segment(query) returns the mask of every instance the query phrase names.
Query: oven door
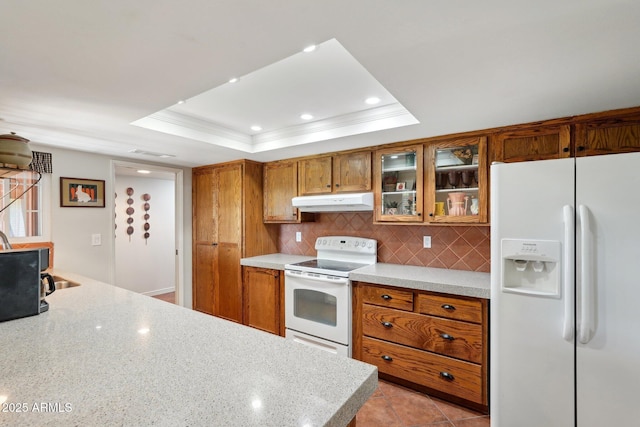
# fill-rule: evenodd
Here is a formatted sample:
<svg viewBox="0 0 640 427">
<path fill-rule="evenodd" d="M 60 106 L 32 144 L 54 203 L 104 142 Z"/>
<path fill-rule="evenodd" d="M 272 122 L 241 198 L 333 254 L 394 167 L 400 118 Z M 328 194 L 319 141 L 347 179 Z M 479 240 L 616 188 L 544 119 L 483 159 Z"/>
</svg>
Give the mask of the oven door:
<svg viewBox="0 0 640 427">
<path fill-rule="evenodd" d="M 285 324 L 286 328 L 321 338 L 348 346 L 350 342 L 351 328 L 351 289 L 349 279 L 340 277 L 318 275 L 295 271 L 285 270 Z"/>
</svg>

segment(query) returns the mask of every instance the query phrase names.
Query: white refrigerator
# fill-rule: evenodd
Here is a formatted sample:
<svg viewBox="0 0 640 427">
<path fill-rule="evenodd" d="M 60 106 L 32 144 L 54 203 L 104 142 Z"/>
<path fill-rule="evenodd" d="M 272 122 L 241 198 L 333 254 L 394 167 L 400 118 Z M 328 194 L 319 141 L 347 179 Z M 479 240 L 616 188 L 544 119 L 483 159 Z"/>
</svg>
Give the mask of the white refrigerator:
<svg viewBox="0 0 640 427">
<path fill-rule="evenodd" d="M 565 159 L 491 165 L 491 256 L 490 399 L 491 425 L 495 427 L 567 427 L 640 426 L 640 152 Z"/>
</svg>

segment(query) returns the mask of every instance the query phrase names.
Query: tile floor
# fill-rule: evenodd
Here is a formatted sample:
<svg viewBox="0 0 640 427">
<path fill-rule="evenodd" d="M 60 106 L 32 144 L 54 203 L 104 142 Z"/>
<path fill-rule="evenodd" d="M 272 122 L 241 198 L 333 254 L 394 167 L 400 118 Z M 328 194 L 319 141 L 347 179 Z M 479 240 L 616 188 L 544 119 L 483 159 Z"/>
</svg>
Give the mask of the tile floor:
<svg viewBox="0 0 640 427">
<path fill-rule="evenodd" d="M 357 414 L 356 423 L 357 427 L 425 427 L 429 426 L 440 427 L 490 427 L 490 417 L 442 400 L 384 381 L 380 379 L 378 388 Z"/>
<path fill-rule="evenodd" d="M 154 298 L 158 299 L 175 304 L 175 292 L 169 292 L 171 293 L 167 293 L 153 296 Z"/>
</svg>

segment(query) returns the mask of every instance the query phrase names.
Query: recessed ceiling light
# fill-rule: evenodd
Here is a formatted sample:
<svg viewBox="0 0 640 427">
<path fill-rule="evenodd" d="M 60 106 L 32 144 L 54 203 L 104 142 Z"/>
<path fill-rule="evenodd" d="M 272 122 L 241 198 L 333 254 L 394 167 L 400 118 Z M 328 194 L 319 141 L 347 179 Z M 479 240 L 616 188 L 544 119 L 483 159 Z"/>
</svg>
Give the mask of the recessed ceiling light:
<svg viewBox="0 0 640 427">
<path fill-rule="evenodd" d="M 239 79 L 235 77 L 233 78 L 232 78 L 227 82 L 231 83 L 235 83 L 238 82 Z"/>
<path fill-rule="evenodd" d="M 367 104 L 370 105 L 374 105 L 380 102 L 381 101 L 380 98 L 376 97 L 370 97 L 365 100 L 366 105 Z"/>
<path fill-rule="evenodd" d="M 143 174 L 150 174 L 151 172 L 152 171 L 146 170 L 140 169 L 142 170 L 137 170 L 138 173 Z"/>
<path fill-rule="evenodd" d="M 312 52 L 316 49 L 316 45 L 309 45 L 303 49 L 303 52 L 307 53 Z"/>
<path fill-rule="evenodd" d="M 262 130 L 262 127 L 257 125 L 252 125 L 250 129 L 257 132 Z"/>
<path fill-rule="evenodd" d="M 313 117 L 312 115 L 307 113 L 304 113 L 300 115 L 300 118 L 304 120 L 309 120 L 313 119 Z"/>
<path fill-rule="evenodd" d="M 186 102 L 184 100 L 180 100 L 176 103 L 179 105 L 183 104 Z"/>
</svg>

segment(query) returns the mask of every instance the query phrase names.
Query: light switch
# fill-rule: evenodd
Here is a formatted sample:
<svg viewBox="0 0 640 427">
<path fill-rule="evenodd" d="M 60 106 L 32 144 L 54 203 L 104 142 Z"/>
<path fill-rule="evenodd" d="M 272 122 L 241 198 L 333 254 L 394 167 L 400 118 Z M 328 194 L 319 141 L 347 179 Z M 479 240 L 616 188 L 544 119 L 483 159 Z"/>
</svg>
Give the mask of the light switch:
<svg viewBox="0 0 640 427">
<path fill-rule="evenodd" d="M 92 246 L 97 246 L 101 245 L 101 234 L 92 234 L 91 237 L 91 242 Z"/>
<path fill-rule="evenodd" d="M 423 236 L 423 248 L 431 248 L 431 236 Z"/>
<path fill-rule="evenodd" d="M 301 236 L 301 232 L 299 231 L 297 232 L 296 233 L 296 242 L 301 242 L 302 238 Z"/>
</svg>

